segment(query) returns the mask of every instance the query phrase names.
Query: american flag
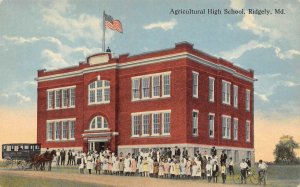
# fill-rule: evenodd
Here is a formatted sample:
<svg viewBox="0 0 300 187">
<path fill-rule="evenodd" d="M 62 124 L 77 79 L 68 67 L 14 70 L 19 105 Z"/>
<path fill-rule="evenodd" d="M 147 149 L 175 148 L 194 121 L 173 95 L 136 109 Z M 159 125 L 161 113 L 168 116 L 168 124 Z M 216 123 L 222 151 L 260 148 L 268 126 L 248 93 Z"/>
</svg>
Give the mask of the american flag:
<svg viewBox="0 0 300 187">
<path fill-rule="evenodd" d="M 109 28 L 118 32 L 123 33 L 122 24 L 119 20 L 114 20 L 112 16 L 105 14 L 104 15 L 105 26 Z"/>
</svg>

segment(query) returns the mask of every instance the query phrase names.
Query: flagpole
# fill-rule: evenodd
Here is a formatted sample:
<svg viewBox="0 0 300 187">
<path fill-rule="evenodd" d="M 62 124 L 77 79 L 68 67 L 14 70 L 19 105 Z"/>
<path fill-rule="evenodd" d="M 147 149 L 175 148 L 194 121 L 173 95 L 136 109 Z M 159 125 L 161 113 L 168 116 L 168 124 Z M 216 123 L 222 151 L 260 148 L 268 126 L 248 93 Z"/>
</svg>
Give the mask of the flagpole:
<svg viewBox="0 0 300 187">
<path fill-rule="evenodd" d="M 103 12 L 103 34 L 102 41 L 103 47 L 102 45 L 103 49 L 103 52 L 105 52 L 105 9 Z"/>
</svg>

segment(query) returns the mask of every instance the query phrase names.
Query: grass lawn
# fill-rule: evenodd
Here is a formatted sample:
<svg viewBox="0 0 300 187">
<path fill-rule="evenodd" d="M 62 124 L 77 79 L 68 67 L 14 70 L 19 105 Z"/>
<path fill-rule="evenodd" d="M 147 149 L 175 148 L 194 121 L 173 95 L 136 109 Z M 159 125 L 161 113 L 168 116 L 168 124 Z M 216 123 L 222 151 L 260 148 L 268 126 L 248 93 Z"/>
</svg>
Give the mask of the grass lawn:
<svg viewBox="0 0 300 187">
<path fill-rule="evenodd" d="M 62 180 L 49 179 L 39 178 L 23 177 L 11 175 L 7 175 L 5 174 L 0 176 L 0 186 L 3 187 L 54 187 L 52 186 L 59 187 L 99 187 L 99 185 L 95 185 L 88 183 L 83 183 L 74 181 Z M 100 187 L 109 187 L 104 185 Z"/>
</svg>

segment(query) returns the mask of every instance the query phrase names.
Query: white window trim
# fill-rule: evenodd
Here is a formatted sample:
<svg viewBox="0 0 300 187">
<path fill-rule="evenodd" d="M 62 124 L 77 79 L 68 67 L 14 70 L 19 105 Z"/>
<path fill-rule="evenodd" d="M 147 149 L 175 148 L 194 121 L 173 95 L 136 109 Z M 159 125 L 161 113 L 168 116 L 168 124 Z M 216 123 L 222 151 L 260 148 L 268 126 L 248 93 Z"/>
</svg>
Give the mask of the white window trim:
<svg viewBox="0 0 300 187">
<path fill-rule="evenodd" d="M 131 132 L 131 137 L 140 137 L 140 134 L 134 134 L 134 117 L 136 116 L 140 116 L 138 114 L 136 115 L 131 115 L 131 119 L 132 125 L 131 123 L 131 128 L 132 134 Z"/>
<path fill-rule="evenodd" d="M 55 122 L 54 123 L 54 140 L 59 141 L 57 140 L 61 140 L 61 137 L 57 138 L 56 135 L 57 135 L 56 131 L 57 129 L 57 125 L 58 127 L 60 123 L 61 125 L 61 121 L 57 121 Z M 61 131 L 60 134 L 61 136 Z"/>
<path fill-rule="evenodd" d="M 110 99 L 107 101 L 105 101 L 105 90 L 108 89 L 110 90 L 110 86 L 105 86 L 105 82 L 108 81 L 110 85 L 110 81 L 108 80 L 98 80 L 98 79 L 88 84 L 88 105 L 93 105 L 106 104 L 110 103 Z M 102 90 L 102 101 L 98 102 L 97 99 L 97 90 Z M 90 102 L 90 91 L 94 91 L 94 98 L 95 102 Z M 102 87 L 97 87 L 97 81 L 102 81 Z M 90 89 L 90 85 L 94 83 L 95 84 L 95 88 Z"/>
<path fill-rule="evenodd" d="M 152 125 L 151 123 L 152 127 L 150 128 L 152 129 L 151 136 L 159 136 L 160 134 L 158 130 L 158 133 L 154 133 L 154 115 L 157 114 L 159 117 L 159 123 L 158 124 L 159 126 L 161 121 L 162 123 L 161 118 L 161 114 L 160 113 L 152 113 L 151 116 Z"/>
<path fill-rule="evenodd" d="M 47 94 L 47 110 L 55 110 L 62 109 L 75 108 L 76 96 L 75 94 L 76 90 L 76 85 L 72 85 L 72 86 L 61 87 L 48 89 L 46 90 Z M 63 90 L 69 90 L 66 92 L 70 93 L 69 91 L 70 89 L 74 89 L 74 94 L 75 100 L 74 105 L 71 105 L 70 98 L 70 94 L 69 97 L 68 106 L 64 106 L 63 101 Z M 56 107 L 56 91 L 60 91 L 61 92 L 60 99 L 60 107 Z M 53 104 L 52 108 L 49 108 L 49 93 L 52 92 L 53 92 Z"/>
<path fill-rule="evenodd" d="M 104 126 L 104 122 L 106 119 L 107 123 L 107 127 L 108 125 L 109 127 L 107 119 L 104 118 L 106 117 L 99 115 L 98 115 L 93 118 L 92 119 L 90 122 L 89 126 L 89 130 L 93 131 L 96 130 L 108 130 L 109 128 L 108 127 L 104 128 L 103 127 L 101 128 L 96 128 L 97 124 L 97 120 L 98 122 L 97 118 L 100 117 L 101 119 L 101 125 Z M 92 123 L 94 120 L 95 118 L 95 128 L 91 128 Z"/>
<path fill-rule="evenodd" d="M 171 97 L 171 74 L 162 74 L 162 91 L 161 95 L 163 96 L 161 96 L 162 98 Z M 164 94 L 164 90 L 165 92 L 164 87 L 164 76 L 167 76 L 165 75 L 169 75 L 169 88 L 170 86 L 169 90 L 169 94 L 168 95 Z"/>
<path fill-rule="evenodd" d="M 150 116 L 151 114 L 143 114 L 142 117 L 142 132 L 141 136 L 146 137 L 144 136 L 149 136 L 149 126 L 151 125 L 150 122 Z M 144 134 L 144 116 L 147 116 L 148 115 L 148 134 Z"/>
<path fill-rule="evenodd" d="M 227 118 L 226 119 L 226 125 L 225 138 L 222 134 L 222 139 L 227 139 L 227 140 L 231 139 L 231 125 L 232 127 L 231 122 L 231 116 L 226 115 L 222 115 L 222 133 L 223 131 L 223 117 Z M 228 117 L 230 119 L 229 134 L 227 134 L 228 124 L 227 125 L 227 121 Z"/>
<path fill-rule="evenodd" d="M 238 108 L 238 93 L 239 87 L 237 85 L 233 85 L 233 104 L 235 108 Z M 236 93 L 235 91 L 236 89 Z"/>
<path fill-rule="evenodd" d="M 67 89 L 62 89 L 61 92 L 61 99 L 62 99 L 61 103 L 61 107 L 62 109 L 67 108 L 69 103 L 68 102 L 70 101 L 67 101 L 67 103 L 65 106 L 64 100 L 67 99 L 68 99 L 68 91 Z M 66 92 L 67 94 L 65 99 L 64 92 Z"/>
<path fill-rule="evenodd" d="M 246 120 L 246 129 L 245 127 L 246 133 L 246 137 L 245 135 L 246 141 L 247 143 L 251 142 L 251 124 L 250 120 Z M 249 123 L 249 139 L 247 139 L 247 123 Z"/>
<path fill-rule="evenodd" d="M 69 95 L 69 99 L 68 97 L 69 101 L 69 108 L 74 108 L 75 107 L 76 99 L 76 92 L 75 88 L 70 88 L 68 89 Z M 74 89 L 74 105 L 72 105 L 71 98 L 71 90 Z"/>
<path fill-rule="evenodd" d="M 141 78 L 137 77 L 139 78 L 131 78 L 131 91 L 132 93 L 131 92 L 132 96 L 132 101 L 136 101 L 141 99 Z M 139 84 L 138 85 L 139 94 L 139 98 L 135 98 L 134 96 L 133 89 L 133 85 L 135 84 L 133 84 L 135 80 L 138 80 Z"/>
<path fill-rule="evenodd" d="M 198 72 L 192 71 L 192 88 L 193 98 L 198 98 L 199 92 L 199 73 Z M 194 74 L 196 77 L 196 81 L 197 83 L 195 92 L 196 91 L 195 95 L 194 93 Z"/>
<path fill-rule="evenodd" d="M 69 132 L 68 136 L 69 140 L 75 140 L 75 127 L 76 123 L 75 120 L 71 120 L 73 121 L 69 121 L 68 126 Z M 71 132 L 70 134 L 71 130 L 71 124 L 70 126 L 71 122 L 74 122 L 74 137 L 73 138 L 69 137 L 71 136 Z"/>
<path fill-rule="evenodd" d="M 246 94 L 245 92 L 246 95 L 245 100 L 246 104 L 245 105 L 246 111 L 250 111 L 250 107 L 251 109 L 250 105 L 251 95 L 251 91 L 248 89 L 246 89 Z M 248 101 L 247 99 L 248 93 L 249 94 Z"/>
<path fill-rule="evenodd" d="M 195 137 L 199 136 L 199 110 L 193 109 L 192 114 L 192 135 Z M 193 132 L 194 128 L 194 118 L 193 114 L 196 113 L 197 113 L 197 123 L 196 121 L 197 125 L 196 123 L 197 127 L 196 125 L 197 131 L 197 133 L 195 133 Z"/>
<path fill-rule="evenodd" d="M 63 130 L 64 122 L 61 122 L 61 140 L 67 140 L 68 138 L 68 131 L 69 123 L 67 123 L 66 128 L 66 132 L 67 130 L 66 134 L 66 138 L 63 137 Z"/>
<path fill-rule="evenodd" d="M 169 131 L 171 131 L 171 112 L 163 112 L 162 115 L 162 121 L 161 126 L 162 124 L 162 129 L 161 134 L 166 136 L 171 134 L 169 133 L 171 132 L 167 133 L 164 133 L 165 126 L 164 121 L 164 115 L 165 113 L 169 113 L 170 117 L 169 116 L 170 120 L 169 124 L 170 123 Z"/>
<path fill-rule="evenodd" d="M 212 79 L 213 83 L 213 87 L 212 91 L 213 89 L 212 94 L 212 99 L 209 97 L 209 101 L 212 102 L 216 101 L 215 100 L 215 92 L 214 94 L 215 90 L 215 78 L 210 76 L 209 77 L 209 87 L 210 87 L 210 82 Z M 209 88 L 209 92 L 210 92 L 210 88 Z M 210 94 L 208 94 L 209 95 L 210 97 Z"/>
<path fill-rule="evenodd" d="M 231 82 L 223 80 L 222 81 L 222 93 L 221 91 L 222 95 L 222 98 L 221 96 L 222 102 L 223 104 L 230 105 L 231 103 Z M 226 101 L 226 96 L 224 102 L 223 100 L 223 83 L 228 84 L 229 84 L 230 89 L 229 90 L 229 101 Z"/>
<path fill-rule="evenodd" d="M 46 141 L 52 141 L 54 139 L 53 134 L 53 129 L 54 129 L 53 125 L 54 127 L 53 122 L 47 122 L 47 124 L 46 122 L 47 126 L 46 129 L 47 127 L 46 134 Z M 50 125 L 52 130 L 50 131 L 52 132 L 51 135 L 51 139 L 49 139 L 48 133 Z"/>
<path fill-rule="evenodd" d="M 209 134 L 209 138 L 214 138 L 215 130 L 215 113 L 209 113 L 208 116 L 213 116 L 213 135 L 210 135 L 210 132 L 209 133 L 208 136 Z M 210 131 L 210 118 L 209 120 L 209 125 L 208 123 L 209 127 L 208 126 L 209 131 Z"/>
<path fill-rule="evenodd" d="M 141 79 L 142 85 L 141 83 L 142 87 L 142 91 L 141 89 L 142 93 L 142 99 L 149 99 L 151 95 L 150 89 L 151 87 L 150 88 L 151 84 L 150 86 L 151 78 L 152 77 L 146 76 Z M 148 81 L 148 90 L 149 88 L 148 92 L 148 96 L 145 96 L 144 92 L 144 88 L 147 88 L 147 87 L 145 87 L 143 86 L 143 82 L 144 80 L 148 80 L 149 82 Z"/>
<path fill-rule="evenodd" d="M 151 87 L 151 98 L 160 98 L 162 94 L 161 93 L 161 88 L 162 90 L 161 85 L 161 76 L 159 75 L 155 75 L 151 76 L 151 84 L 152 82 Z M 159 91 L 159 95 L 158 96 L 154 96 L 154 77 L 158 77 Z"/>
<path fill-rule="evenodd" d="M 238 129 L 239 123 L 239 122 L 238 118 L 233 118 L 233 140 L 237 141 L 238 139 L 238 131 L 239 127 Z M 237 129 L 236 138 L 235 135 L 235 121 L 237 121 L 236 125 L 237 123 Z"/>
<path fill-rule="evenodd" d="M 138 76 L 131 77 L 131 101 L 139 101 L 157 99 L 162 98 L 166 98 L 171 97 L 171 71 L 166 71 L 168 72 L 163 72 L 159 73 L 142 75 Z M 153 82 L 153 77 L 155 76 L 159 76 L 160 86 L 160 96 L 153 96 L 153 86 L 152 88 Z M 149 97 L 143 97 L 142 83 L 142 79 L 144 78 L 148 78 L 149 76 L 150 81 L 149 85 L 150 83 L 149 89 L 150 89 L 149 93 Z M 140 90 L 140 97 L 138 98 L 134 98 L 133 95 L 133 91 L 132 93 L 133 87 L 133 80 L 135 80 L 136 79 L 140 79 L 139 92 Z M 169 75 L 170 77 L 170 94 L 168 95 L 164 95 L 164 85 L 163 76 L 165 75 Z"/>
</svg>

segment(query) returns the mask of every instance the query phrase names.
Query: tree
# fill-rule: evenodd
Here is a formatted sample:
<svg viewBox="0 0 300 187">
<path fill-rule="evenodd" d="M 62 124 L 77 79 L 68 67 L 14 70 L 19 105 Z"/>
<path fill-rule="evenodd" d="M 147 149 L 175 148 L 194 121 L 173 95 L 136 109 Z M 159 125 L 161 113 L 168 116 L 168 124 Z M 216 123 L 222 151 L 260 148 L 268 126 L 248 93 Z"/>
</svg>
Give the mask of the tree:
<svg viewBox="0 0 300 187">
<path fill-rule="evenodd" d="M 294 149 L 300 148 L 298 143 L 294 141 L 293 136 L 287 135 L 283 135 L 285 136 L 280 137 L 279 143 L 277 144 L 273 153 L 275 156 L 275 163 L 285 164 L 289 164 L 296 163 L 297 161 L 296 155 L 294 151 Z"/>
</svg>

